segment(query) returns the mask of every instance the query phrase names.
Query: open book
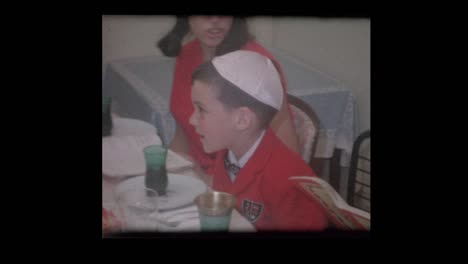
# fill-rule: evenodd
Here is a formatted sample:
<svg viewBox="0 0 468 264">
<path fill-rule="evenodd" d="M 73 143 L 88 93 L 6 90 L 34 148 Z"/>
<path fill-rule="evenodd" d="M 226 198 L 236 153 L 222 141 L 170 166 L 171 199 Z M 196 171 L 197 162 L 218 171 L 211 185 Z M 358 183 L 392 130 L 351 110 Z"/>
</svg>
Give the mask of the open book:
<svg viewBox="0 0 468 264">
<path fill-rule="evenodd" d="M 300 190 L 307 194 L 307 195 L 321 204 L 329 219 L 338 229 L 351 230 L 370 230 L 370 213 L 364 211 L 360 209 L 351 206 L 325 181 L 317 177 L 303 176 L 293 176 L 288 179 L 292 180 Z"/>
</svg>

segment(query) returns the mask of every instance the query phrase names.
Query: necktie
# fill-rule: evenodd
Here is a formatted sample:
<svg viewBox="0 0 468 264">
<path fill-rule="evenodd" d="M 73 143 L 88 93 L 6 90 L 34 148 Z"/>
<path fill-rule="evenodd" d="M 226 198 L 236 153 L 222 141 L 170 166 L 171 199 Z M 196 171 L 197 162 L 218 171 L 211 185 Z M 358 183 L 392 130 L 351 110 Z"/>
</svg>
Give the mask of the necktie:
<svg viewBox="0 0 468 264">
<path fill-rule="evenodd" d="M 225 159 L 224 157 L 224 162 L 225 168 L 228 173 L 228 174 L 232 175 L 236 175 L 240 169 L 240 167 L 230 162 L 226 155 Z"/>
</svg>

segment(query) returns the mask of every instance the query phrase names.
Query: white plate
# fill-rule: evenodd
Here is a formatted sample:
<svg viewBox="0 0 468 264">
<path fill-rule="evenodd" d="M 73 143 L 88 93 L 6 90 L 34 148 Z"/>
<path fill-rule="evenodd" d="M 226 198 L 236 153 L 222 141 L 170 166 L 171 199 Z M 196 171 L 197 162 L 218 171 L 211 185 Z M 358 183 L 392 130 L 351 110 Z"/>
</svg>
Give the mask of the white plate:
<svg viewBox="0 0 468 264">
<path fill-rule="evenodd" d="M 127 118 L 114 117 L 113 120 L 112 136 L 122 136 L 139 135 L 156 134 L 157 131 L 155 127 L 149 123 L 140 120 Z"/>
<path fill-rule="evenodd" d="M 158 198 L 158 204 L 159 210 L 166 210 L 173 209 L 185 206 L 193 203 L 193 201 L 197 195 L 206 191 L 207 189 L 204 183 L 200 180 L 193 177 L 182 175 L 168 173 L 168 182 L 169 182 L 166 195 Z M 144 180 L 145 176 L 143 175 L 131 178 L 122 182 L 116 186 L 116 193 L 124 192 L 126 190 L 134 188 L 145 188 Z"/>
</svg>

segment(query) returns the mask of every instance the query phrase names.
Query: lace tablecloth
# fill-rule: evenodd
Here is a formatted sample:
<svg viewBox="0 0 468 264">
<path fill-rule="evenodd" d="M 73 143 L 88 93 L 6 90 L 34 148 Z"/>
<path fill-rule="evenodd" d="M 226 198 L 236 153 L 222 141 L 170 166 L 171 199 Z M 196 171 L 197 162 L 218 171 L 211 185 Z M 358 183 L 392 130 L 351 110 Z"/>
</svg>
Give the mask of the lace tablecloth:
<svg viewBox="0 0 468 264">
<path fill-rule="evenodd" d="M 319 133 L 315 157 L 322 158 L 331 158 L 335 148 L 343 150 L 340 162 L 342 166 L 349 166 L 350 158 L 354 139 L 357 134 L 357 112 L 356 103 L 354 98 L 350 91 L 335 89 L 329 91 L 313 93 L 311 90 L 296 90 L 289 92 L 299 97 L 313 107 L 321 123 L 321 127 Z"/>
</svg>

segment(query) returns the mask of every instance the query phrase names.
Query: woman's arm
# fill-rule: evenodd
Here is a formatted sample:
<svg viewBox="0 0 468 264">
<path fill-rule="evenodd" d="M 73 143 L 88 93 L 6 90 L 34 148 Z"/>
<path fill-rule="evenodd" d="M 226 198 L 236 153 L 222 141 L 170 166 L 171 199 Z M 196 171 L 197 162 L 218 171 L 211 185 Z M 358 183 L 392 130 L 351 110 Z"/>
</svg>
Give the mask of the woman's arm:
<svg viewBox="0 0 468 264">
<path fill-rule="evenodd" d="M 169 145 L 169 149 L 170 149 L 175 152 L 182 154 L 186 157 L 188 156 L 188 150 L 189 152 L 188 144 L 187 140 L 182 130 L 178 124 L 176 122 L 176 128 L 174 137 Z"/>
<path fill-rule="evenodd" d="M 275 133 L 282 141 L 285 144 L 292 150 L 300 155 L 299 150 L 298 140 L 293 121 L 290 117 L 288 109 L 288 104 L 286 95 L 283 99 L 282 107 L 274 117 L 270 125 L 270 126 Z"/>
<path fill-rule="evenodd" d="M 202 180 L 207 186 L 211 187 L 212 185 L 212 176 L 202 169 L 198 163 L 194 161 L 194 160 L 188 153 L 189 150 L 187 140 L 179 125 L 177 123 L 176 125 L 176 130 L 175 135 L 173 139 L 169 145 L 169 149 L 177 153 L 193 163 L 194 163 L 194 167 L 193 169 L 198 178 Z"/>
</svg>

